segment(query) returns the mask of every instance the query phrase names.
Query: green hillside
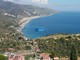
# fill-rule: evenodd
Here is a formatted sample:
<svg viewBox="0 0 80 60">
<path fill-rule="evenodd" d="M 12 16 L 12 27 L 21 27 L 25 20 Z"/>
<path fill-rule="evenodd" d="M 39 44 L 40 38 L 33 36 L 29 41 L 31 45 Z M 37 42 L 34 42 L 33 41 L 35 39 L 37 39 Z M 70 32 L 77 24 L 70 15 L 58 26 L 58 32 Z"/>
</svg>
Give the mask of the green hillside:
<svg viewBox="0 0 80 60">
<path fill-rule="evenodd" d="M 36 39 L 35 41 L 36 41 L 38 45 L 40 50 L 42 51 L 40 52 L 45 52 L 49 53 L 54 52 L 55 56 L 62 57 L 70 56 L 71 50 L 71 45 L 72 43 L 75 44 L 76 48 L 76 52 L 77 50 L 79 57 L 80 55 L 80 34 L 70 34 L 72 35 L 68 34 L 55 34 L 57 35 L 52 35 L 40 38 Z"/>
<path fill-rule="evenodd" d="M 29 5 L 22 5 L 10 2 L 6 1 L 4 1 L 0 0 L 0 12 L 3 13 L 7 13 L 13 15 L 17 16 L 15 17 L 22 16 L 28 16 L 26 17 L 34 16 L 38 16 L 49 15 L 54 13 L 56 12 L 52 9 L 46 8 L 42 8 L 37 6 Z"/>
<path fill-rule="evenodd" d="M 21 35 L 21 33 L 20 33 L 15 30 L 15 28 L 18 26 L 17 23 L 15 21 L 14 18 L 8 17 L 8 16 L 0 15 L 0 54 L 1 52 L 4 52 L 8 50 L 8 48 L 13 48 L 17 50 L 19 50 L 19 49 L 24 49 L 24 46 L 23 46 L 25 43 L 24 43 L 23 35 Z M 21 43 L 21 42 L 23 42 Z M 23 41 L 22 41 L 23 40 Z M 21 41 L 21 42 L 20 41 Z"/>
</svg>

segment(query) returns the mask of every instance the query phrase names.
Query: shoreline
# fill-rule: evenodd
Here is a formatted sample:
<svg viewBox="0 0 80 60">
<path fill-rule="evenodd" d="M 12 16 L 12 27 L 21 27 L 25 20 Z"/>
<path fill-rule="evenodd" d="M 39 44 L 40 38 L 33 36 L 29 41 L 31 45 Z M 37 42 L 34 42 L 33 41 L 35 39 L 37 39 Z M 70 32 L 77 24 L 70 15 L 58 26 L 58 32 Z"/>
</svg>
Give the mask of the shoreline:
<svg viewBox="0 0 80 60">
<path fill-rule="evenodd" d="M 19 24 L 19 26 L 17 30 L 19 32 L 24 35 L 21 31 L 22 31 L 22 30 L 25 26 L 26 25 L 32 20 L 35 19 L 45 17 L 48 15 L 44 16 L 46 15 L 42 16 L 35 16 L 29 17 L 25 17 L 20 20 L 18 24 Z M 25 36 L 24 37 L 26 41 L 27 39 L 29 38 Z M 50 14 L 49 16 L 51 16 Z"/>
<path fill-rule="evenodd" d="M 32 17 L 26 17 L 20 20 L 19 24 L 19 28 L 18 30 L 20 33 L 26 24 L 27 24 L 32 20 L 38 18 L 40 18 L 40 16 L 34 16 Z"/>
<path fill-rule="evenodd" d="M 24 36 L 25 35 L 21 32 L 25 25 L 27 25 L 31 20 L 36 19 L 42 17 L 40 16 L 35 16 L 31 17 L 25 17 L 23 18 L 18 22 L 19 26 L 17 29 L 17 31 L 21 33 L 21 35 L 22 33 L 25 40 L 29 39 L 27 38 L 29 37 Z"/>
</svg>

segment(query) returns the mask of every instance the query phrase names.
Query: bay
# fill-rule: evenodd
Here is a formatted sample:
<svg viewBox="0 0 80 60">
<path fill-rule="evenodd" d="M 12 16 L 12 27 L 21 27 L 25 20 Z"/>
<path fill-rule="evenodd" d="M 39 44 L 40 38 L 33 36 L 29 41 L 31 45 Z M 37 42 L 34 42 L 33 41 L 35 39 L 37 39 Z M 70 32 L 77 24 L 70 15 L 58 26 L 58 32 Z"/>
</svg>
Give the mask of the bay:
<svg viewBox="0 0 80 60">
<path fill-rule="evenodd" d="M 73 34 L 80 33 L 80 12 L 61 12 L 59 13 L 51 15 L 53 16 L 48 16 L 44 17 L 31 20 L 28 24 L 26 24 L 24 28 L 23 28 L 21 32 L 25 35 L 24 36 L 28 37 L 28 38 L 32 39 L 44 36 L 52 34 L 57 34 L 62 33 Z"/>
</svg>

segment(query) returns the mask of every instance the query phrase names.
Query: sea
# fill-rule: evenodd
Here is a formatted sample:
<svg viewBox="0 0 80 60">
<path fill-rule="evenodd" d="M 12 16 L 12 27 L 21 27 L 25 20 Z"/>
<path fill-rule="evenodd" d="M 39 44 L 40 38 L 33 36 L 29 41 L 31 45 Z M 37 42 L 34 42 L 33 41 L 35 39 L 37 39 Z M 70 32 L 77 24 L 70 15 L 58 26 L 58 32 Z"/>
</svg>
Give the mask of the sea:
<svg viewBox="0 0 80 60">
<path fill-rule="evenodd" d="M 33 39 L 45 36 L 55 34 L 65 33 L 66 34 L 75 34 L 80 33 L 80 12 L 60 12 L 55 14 L 54 14 L 50 16 L 43 17 L 34 19 L 29 22 L 29 23 L 25 25 L 21 32 L 25 35 L 24 36 L 28 37 L 29 39 Z"/>
</svg>

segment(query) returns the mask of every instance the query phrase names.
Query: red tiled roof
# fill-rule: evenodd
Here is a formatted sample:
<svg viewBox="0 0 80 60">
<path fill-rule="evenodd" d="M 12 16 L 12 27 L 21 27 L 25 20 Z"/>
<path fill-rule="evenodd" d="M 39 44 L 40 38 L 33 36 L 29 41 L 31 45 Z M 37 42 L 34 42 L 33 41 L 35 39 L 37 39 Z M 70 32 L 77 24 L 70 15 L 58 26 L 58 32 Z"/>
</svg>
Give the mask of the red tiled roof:
<svg viewBox="0 0 80 60">
<path fill-rule="evenodd" d="M 44 58 L 42 59 L 49 59 L 50 58 L 48 54 L 47 53 L 43 53 L 39 55 L 42 57 Z"/>
<path fill-rule="evenodd" d="M 8 60 L 24 60 L 24 56 L 17 55 L 13 55 L 15 56 L 11 58 L 10 56 Z"/>
<path fill-rule="evenodd" d="M 13 60 L 18 60 L 20 57 L 19 56 L 15 56 Z"/>
</svg>

